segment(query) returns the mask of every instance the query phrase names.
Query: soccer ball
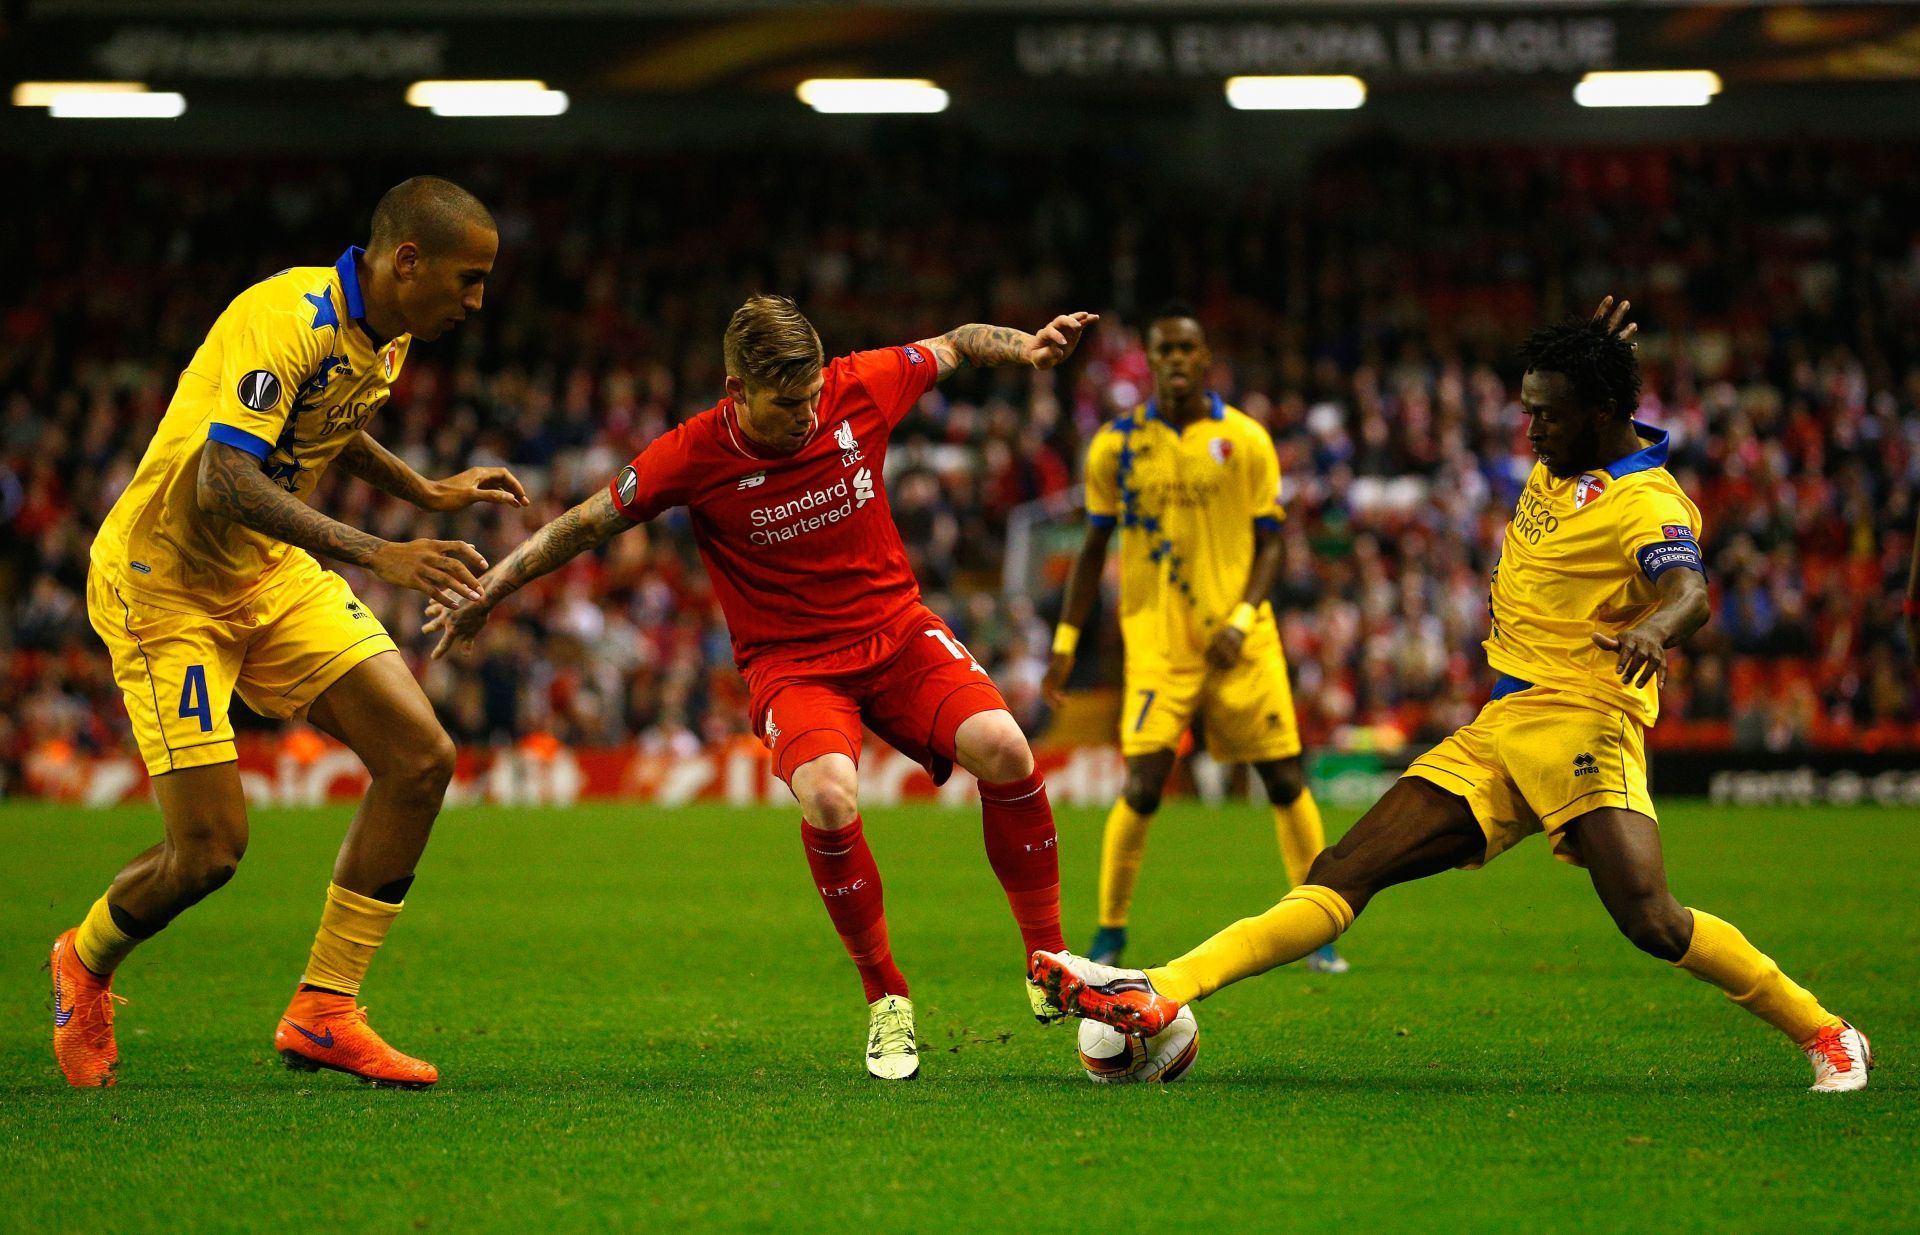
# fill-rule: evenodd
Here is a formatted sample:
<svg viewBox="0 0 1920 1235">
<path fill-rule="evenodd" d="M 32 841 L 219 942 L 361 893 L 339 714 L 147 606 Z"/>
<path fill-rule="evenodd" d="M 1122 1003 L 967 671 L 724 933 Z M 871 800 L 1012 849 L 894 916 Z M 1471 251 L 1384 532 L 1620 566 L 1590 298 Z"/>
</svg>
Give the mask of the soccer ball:
<svg viewBox="0 0 1920 1235">
<path fill-rule="evenodd" d="M 1197 1024 L 1191 1008 L 1183 1007 L 1169 1026 L 1153 1037 L 1132 1036 L 1093 1020 L 1082 1020 L 1078 1033 L 1079 1058 L 1089 1080 L 1101 1084 L 1144 1083 L 1170 1083 L 1183 1077 L 1196 1059 L 1198 1048 Z"/>
</svg>

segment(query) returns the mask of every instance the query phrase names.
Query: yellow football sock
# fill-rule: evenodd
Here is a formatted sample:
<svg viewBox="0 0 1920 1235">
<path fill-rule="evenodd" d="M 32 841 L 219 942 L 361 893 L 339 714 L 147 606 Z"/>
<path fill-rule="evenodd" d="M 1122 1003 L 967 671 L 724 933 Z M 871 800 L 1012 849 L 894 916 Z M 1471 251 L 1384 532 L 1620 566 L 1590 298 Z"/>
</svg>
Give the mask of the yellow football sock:
<svg viewBox="0 0 1920 1235">
<path fill-rule="evenodd" d="M 89 970 L 103 976 L 111 973 L 142 939 L 123 932 L 113 919 L 107 898 L 104 894 L 92 906 L 75 933 L 74 946 L 76 955 Z"/>
<path fill-rule="evenodd" d="M 1123 798 L 1116 800 L 1106 821 L 1102 847 L 1099 887 L 1099 924 L 1103 927 L 1123 927 L 1127 925 L 1132 899 L 1153 815 L 1136 812 Z"/>
<path fill-rule="evenodd" d="M 1841 1020 L 1825 1010 L 1811 993 L 1783 974 L 1775 962 L 1752 945 L 1736 927 L 1703 911 L 1692 909 L 1694 932 L 1688 952 L 1673 964 L 1718 987 L 1734 1002 L 1784 1033 L 1797 1044 L 1805 1042 L 1823 1028 L 1840 1026 Z"/>
<path fill-rule="evenodd" d="M 302 981 L 306 984 L 349 995 L 357 994 L 373 956 L 404 905 L 376 900 L 330 883 L 321 922 Z"/>
<path fill-rule="evenodd" d="M 1156 990 L 1168 998 L 1183 1003 L 1208 996 L 1222 987 L 1294 961 L 1335 940 L 1353 922 L 1354 911 L 1336 891 L 1318 885 L 1296 886 L 1275 906 L 1263 914 L 1236 922 L 1166 967 L 1146 971 Z"/>
<path fill-rule="evenodd" d="M 1298 886 L 1306 881 L 1311 865 L 1326 845 L 1321 814 L 1311 791 L 1303 788 L 1299 796 L 1289 805 L 1274 805 L 1273 811 L 1281 855 L 1291 885 Z"/>
</svg>

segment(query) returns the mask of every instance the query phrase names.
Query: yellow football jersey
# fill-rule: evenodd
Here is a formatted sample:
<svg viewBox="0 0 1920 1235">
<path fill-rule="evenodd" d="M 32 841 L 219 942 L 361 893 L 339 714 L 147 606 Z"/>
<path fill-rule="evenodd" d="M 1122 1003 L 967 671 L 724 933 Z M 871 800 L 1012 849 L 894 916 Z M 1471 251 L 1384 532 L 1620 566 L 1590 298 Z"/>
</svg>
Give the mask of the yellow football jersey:
<svg viewBox="0 0 1920 1235">
<path fill-rule="evenodd" d="M 1669 568 L 1704 569 L 1698 545 L 1700 513 L 1665 469 L 1668 445 L 1666 432 L 1636 423 L 1643 449 L 1604 468 L 1561 480 L 1536 463 L 1506 530 L 1490 593 L 1491 631 L 1484 644 L 1491 667 L 1503 677 L 1495 692 L 1496 699 L 1530 684 L 1553 687 L 1628 713 L 1645 725 L 1653 725 L 1658 713 L 1657 682 L 1636 689 L 1615 673 L 1617 655 L 1593 644 L 1595 632 L 1614 634 L 1641 621 L 1660 604 L 1654 581 Z"/>
<path fill-rule="evenodd" d="M 1121 563 L 1121 622 L 1130 673 L 1144 664 L 1186 665 L 1200 662 L 1213 633 L 1243 598 L 1254 557 L 1254 526 L 1277 527 L 1284 516 L 1279 498 L 1280 472 L 1273 441 L 1262 426 L 1212 393 L 1210 413 L 1178 430 L 1161 417 L 1152 402 L 1103 426 L 1089 447 L 1086 481 L 1088 518 L 1097 526 L 1119 527 Z M 1249 643 L 1278 635 L 1270 605 L 1263 601 Z"/>
<path fill-rule="evenodd" d="M 133 479 L 115 503 L 94 541 L 90 560 L 121 587 L 159 605 L 209 613 L 229 612 L 270 581 L 277 567 L 304 551 L 199 509 L 197 479 L 203 447 L 209 439 L 252 453 L 272 481 L 302 500 L 309 498 L 325 468 L 386 400 L 407 356 L 409 335 L 377 342 L 366 326 L 356 261 L 363 250 L 351 248 L 332 267 L 301 267 L 284 271 L 240 293 L 219 317 L 186 369 Z"/>
</svg>

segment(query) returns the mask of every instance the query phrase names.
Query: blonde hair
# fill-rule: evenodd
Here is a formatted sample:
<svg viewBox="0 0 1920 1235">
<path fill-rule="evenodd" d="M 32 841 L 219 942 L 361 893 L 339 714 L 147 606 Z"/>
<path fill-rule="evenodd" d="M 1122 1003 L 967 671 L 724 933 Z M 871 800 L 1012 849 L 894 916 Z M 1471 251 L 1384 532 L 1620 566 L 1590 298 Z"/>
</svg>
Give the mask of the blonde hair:
<svg viewBox="0 0 1920 1235">
<path fill-rule="evenodd" d="M 731 317 L 722 342 L 726 373 L 754 387 L 786 390 L 807 382 L 819 371 L 824 362 L 821 344 L 816 331 L 791 298 L 774 295 L 753 295 Z"/>
</svg>

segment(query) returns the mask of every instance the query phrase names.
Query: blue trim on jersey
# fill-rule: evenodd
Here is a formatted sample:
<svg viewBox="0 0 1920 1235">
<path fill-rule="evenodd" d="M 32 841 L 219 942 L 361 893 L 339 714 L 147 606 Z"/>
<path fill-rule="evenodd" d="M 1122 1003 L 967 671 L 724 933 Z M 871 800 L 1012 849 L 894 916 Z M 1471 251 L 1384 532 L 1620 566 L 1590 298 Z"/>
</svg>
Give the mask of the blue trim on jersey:
<svg viewBox="0 0 1920 1235">
<path fill-rule="evenodd" d="M 211 423 L 208 430 L 209 440 L 239 449 L 264 462 L 273 448 L 271 444 L 258 436 L 226 424 Z"/>
<path fill-rule="evenodd" d="M 1216 421 L 1225 420 L 1225 407 L 1223 399 L 1217 392 L 1207 392 L 1210 405 L 1209 418 Z M 1160 415 L 1157 408 L 1157 401 L 1150 399 L 1145 406 L 1145 418 L 1159 420 L 1170 427 L 1174 427 Z"/>
<path fill-rule="evenodd" d="M 1632 423 L 1637 435 L 1649 444 L 1642 449 L 1610 464 L 1604 470 L 1616 480 L 1633 473 L 1664 466 L 1668 460 L 1669 448 L 1669 435 L 1667 431 L 1636 421 Z"/>
<path fill-rule="evenodd" d="M 1678 539 L 1653 542 L 1635 552 L 1643 572 L 1649 580 L 1656 580 L 1667 571 L 1676 568 L 1690 569 L 1706 575 L 1698 544 L 1691 540 Z"/>
<path fill-rule="evenodd" d="M 1496 681 L 1491 692 L 1491 700 L 1496 701 L 1516 693 L 1533 688 L 1535 684 L 1510 675 L 1503 674 Z"/>
<path fill-rule="evenodd" d="M 339 319 L 330 295 L 330 289 L 322 288 L 319 292 L 305 294 L 304 299 L 314 306 L 315 314 L 310 327 L 315 330 L 330 327 L 338 328 Z"/>
<path fill-rule="evenodd" d="M 357 259 L 365 253 L 360 246 L 350 246 L 337 261 L 335 265 L 343 290 L 349 315 L 357 319 L 364 319 L 365 308 L 357 272 Z"/>
<path fill-rule="evenodd" d="M 1271 516 L 1261 516 L 1254 519 L 1254 526 L 1260 530 L 1269 531 L 1278 531 L 1282 526 L 1282 519 Z"/>
<path fill-rule="evenodd" d="M 1091 526 L 1101 528 L 1110 528 L 1115 527 L 1118 521 L 1116 516 L 1108 515 L 1088 514 L 1088 521 Z"/>
</svg>

